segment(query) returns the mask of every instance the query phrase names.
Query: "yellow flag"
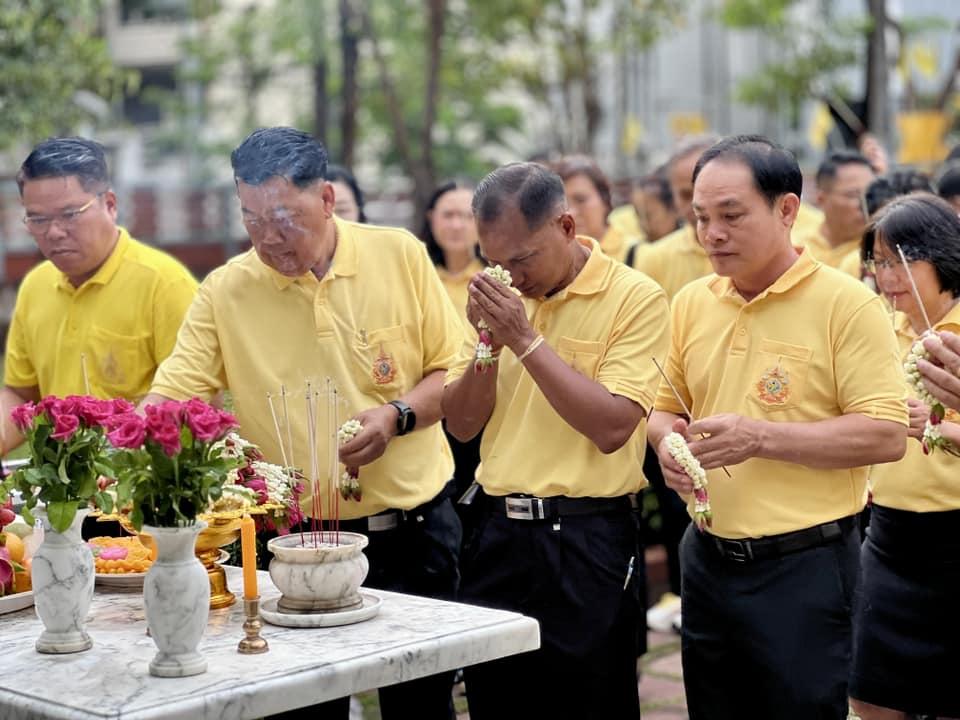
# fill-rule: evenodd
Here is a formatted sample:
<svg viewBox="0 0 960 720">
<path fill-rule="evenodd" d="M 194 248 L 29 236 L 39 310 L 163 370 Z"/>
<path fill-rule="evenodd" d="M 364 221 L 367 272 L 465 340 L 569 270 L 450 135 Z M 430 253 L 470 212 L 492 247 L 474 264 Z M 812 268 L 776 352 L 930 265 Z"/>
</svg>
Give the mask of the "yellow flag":
<svg viewBox="0 0 960 720">
<path fill-rule="evenodd" d="M 808 131 L 808 141 L 811 147 L 819 151 L 823 151 L 826 147 L 827 143 L 827 137 L 833 126 L 833 119 L 827 106 L 825 103 L 819 102 L 816 106 L 815 110 L 811 119 Z"/>
<path fill-rule="evenodd" d="M 896 118 L 900 139 L 900 146 L 897 158 L 899 164 L 911 164 L 938 163 L 946 156 L 948 149 L 944 143 L 944 139 L 949 126 L 949 117 L 941 111 L 928 110 L 899 113 Z"/>
<path fill-rule="evenodd" d="M 633 115 L 628 115 L 624 122 L 621 140 L 621 148 L 624 155 L 631 156 L 636 152 L 645 134 L 645 129 L 639 119 Z"/>
</svg>

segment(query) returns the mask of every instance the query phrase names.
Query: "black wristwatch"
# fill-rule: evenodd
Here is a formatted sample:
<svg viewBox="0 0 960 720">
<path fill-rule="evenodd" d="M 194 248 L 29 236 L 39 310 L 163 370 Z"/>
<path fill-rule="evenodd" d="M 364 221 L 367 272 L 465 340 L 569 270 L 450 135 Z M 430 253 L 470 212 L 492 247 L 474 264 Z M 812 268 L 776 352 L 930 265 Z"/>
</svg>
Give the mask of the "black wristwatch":
<svg viewBox="0 0 960 720">
<path fill-rule="evenodd" d="M 397 435 L 401 436 L 413 431 L 416 424 L 416 415 L 412 408 L 407 404 L 399 400 L 393 400 L 388 403 L 396 408 L 399 414 L 396 423 Z"/>
</svg>

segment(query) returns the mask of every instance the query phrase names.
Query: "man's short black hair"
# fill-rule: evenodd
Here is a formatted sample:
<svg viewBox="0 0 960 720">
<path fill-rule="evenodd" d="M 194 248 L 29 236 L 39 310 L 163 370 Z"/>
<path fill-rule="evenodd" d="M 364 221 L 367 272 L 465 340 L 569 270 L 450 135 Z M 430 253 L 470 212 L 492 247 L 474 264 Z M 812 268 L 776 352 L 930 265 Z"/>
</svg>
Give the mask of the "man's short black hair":
<svg viewBox="0 0 960 720">
<path fill-rule="evenodd" d="M 325 179 L 331 182 L 341 182 L 349 187 L 354 196 L 355 202 L 358 209 L 358 222 L 362 223 L 366 223 L 367 219 L 365 213 L 365 201 L 363 193 L 355 177 L 346 167 L 335 164 L 328 164 L 325 175 Z"/>
<path fill-rule="evenodd" d="M 274 177 L 284 177 L 298 188 L 303 189 L 317 181 L 326 179 L 328 160 L 327 152 L 323 144 L 307 133 L 290 127 L 260 128 L 251 134 L 230 154 L 235 180 L 250 185 L 259 185 Z"/>
<path fill-rule="evenodd" d="M 751 171 L 756 189 L 766 200 L 771 208 L 781 195 L 789 193 L 801 196 L 803 179 L 801 171 L 794 155 L 783 147 L 760 135 L 737 135 L 724 138 L 707 149 L 700 157 L 693 171 L 693 179 L 695 184 L 700 173 L 707 164 L 714 160 L 738 161 L 747 166 Z"/>
<path fill-rule="evenodd" d="M 895 253 L 898 245 L 909 261 L 928 261 L 934 268 L 942 291 L 950 292 L 953 297 L 960 297 L 960 220 L 955 209 L 944 200 L 930 193 L 914 193 L 896 198 L 880 209 L 870 224 L 871 234 Z"/>
<path fill-rule="evenodd" d="M 514 206 L 520 211 L 526 222 L 528 230 L 537 230 L 565 201 L 564 185 L 559 175 L 537 163 L 529 162 L 518 162 L 501 166 L 482 179 L 475 190 L 472 203 L 473 213 L 479 225 L 497 220 L 508 206 Z"/>
<path fill-rule="evenodd" d="M 819 166 L 816 175 L 816 183 L 818 187 L 822 186 L 826 183 L 835 179 L 838 171 L 840 167 L 853 164 L 863 165 L 875 173 L 875 169 L 867 158 L 859 152 L 851 150 L 838 150 L 830 153 L 825 157 Z"/>
<path fill-rule="evenodd" d="M 667 210 L 673 211 L 675 208 L 667 170 L 667 166 L 660 166 L 651 173 L 637 181 L 636 187 L 642 190 L 645 194 L 649 194 L 656 198 Z"/>
<path fill-rule="evenodd" d="M 914 192 L 924 192 L 933 193 L 934 189 L 928 175 L 912 168 L 904 167 L 896 167 L 883 176 L 878 177 L 871 181 L 864 192 L 864 204 L 867 217 L 871 216 L 884 205 L 894 198 Z"/>
<path fill-rule="evenodd" d="M 87 192 L 102 192 L 109 187 L 109 176 L 104 148 L 98 142 L 80 137 L 63 137 L 44 140 L 34 147 L 21 166 L 15 180 L 22 195 L 25 182 L 45 178 L 74 176 Z"/>
<path fill-rule="evenodd" d="M 960 196 L 960 161 L 954 161 L 946 166 L 942 171 L 937 181 L 937 194 L 942 198 L 947 199 Z"/>
</svg>

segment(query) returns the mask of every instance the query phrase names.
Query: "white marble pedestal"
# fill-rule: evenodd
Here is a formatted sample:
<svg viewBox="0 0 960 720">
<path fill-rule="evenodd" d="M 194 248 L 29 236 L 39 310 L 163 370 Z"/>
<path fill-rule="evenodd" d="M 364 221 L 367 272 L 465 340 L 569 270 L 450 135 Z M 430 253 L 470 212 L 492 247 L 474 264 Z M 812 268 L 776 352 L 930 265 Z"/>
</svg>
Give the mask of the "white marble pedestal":
<svg viewBox="0 0 960 720">
<path fill-rule="evenodd" d="M 36 653 L 33 644 L 42 627 L 32 608 L 0 617 L 0 718 L 7 720 L 104 720 L 145 720 L 159 718 L 190 720 L 240 720 L 251 719 L 395 683 L 539 648 L 538 622 L 518 614 L 392 593 L 382 593 L 382 609 L 374 619 L 354 625 L 316 629 L 286 628 L 264 624 L 261 635 L 269 642 L 270 651 L 260 655 L 240 655 L 236 649 L 242 634 L 243 604 L 212 612 L 199 650 L 209 660 L 206 674 L 184 678 L 152 678 L 146 670 L 156 648 L 147 635 L 142 599 L 139 593 L 103 593 L 97 590 L 86 629 L 96 641 L 91 651 L 69 656 L 47 656 Z M 262 598 L 279 597 L 266 572 L 258 573 Z M 241 586 L 239 568 L 225 567 L 231 586 Z"/>
</svg>

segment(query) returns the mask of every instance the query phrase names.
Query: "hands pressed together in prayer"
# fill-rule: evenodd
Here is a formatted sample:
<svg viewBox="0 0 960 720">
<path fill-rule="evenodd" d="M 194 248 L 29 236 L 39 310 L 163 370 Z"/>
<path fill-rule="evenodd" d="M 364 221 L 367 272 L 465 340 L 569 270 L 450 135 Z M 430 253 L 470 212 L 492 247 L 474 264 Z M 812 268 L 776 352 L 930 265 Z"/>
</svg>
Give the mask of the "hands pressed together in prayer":
<svg viewBox="0 0 960 720">
<path fill-rule="evenodd" d="M 517 355 L 521 354 L 535 338 L 536 334 L 528 321 L 522 300 L 516 293 L 485 273 L 479 273 L 470 281 L 467 309 L 467 317 L 475 329 L 482 318 L 489 327 L 492 338 L 492 347 L 495 354 L 506 345 Z"/>
<path fill-rule="evenodd" d="M 760 445 L 760 436 L 756 420 L 736 414 L 728 413 L 711 416 L 691 423 L 681 418 L 673 423 L 672 430 L 684 436 L 690 450 L 705 470 L 733 466 L 757 455 Z M 681 494 L 693 493 L 693 483 L 680 466 L 671 456 L 663 438 L 656 449 L 667 486 Z"/>
<path fill-rule="evenodd" d="M 947 407 L 960 410 L 960 336 L 945 330 L 925 339 L 923 343 L 925 348 L 931 355 L 930 361 L 918 360 L 917 367 L 923 377 L 927 390 Z M 911 410 L 911 436 L 913 433 Z"/>
</svg>

